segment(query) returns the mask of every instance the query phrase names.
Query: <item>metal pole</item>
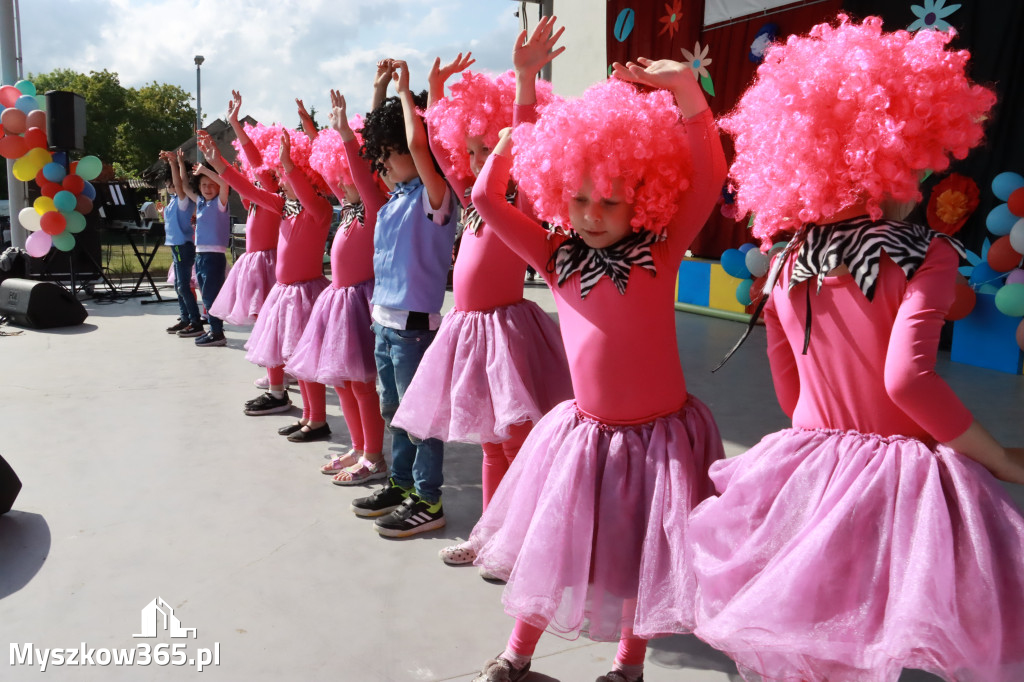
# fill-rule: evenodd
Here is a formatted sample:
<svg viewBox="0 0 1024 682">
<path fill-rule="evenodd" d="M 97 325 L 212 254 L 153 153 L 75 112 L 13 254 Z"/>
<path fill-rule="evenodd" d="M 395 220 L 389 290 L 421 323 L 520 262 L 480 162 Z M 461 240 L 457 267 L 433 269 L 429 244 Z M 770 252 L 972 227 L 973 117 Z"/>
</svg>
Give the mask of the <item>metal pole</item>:
<svg viewBox="0 0 1024 682">
<path fill-rule="evenodd" d="M 203 56 L 195 56 L 196 70 L 197 92 L 196 91 L 197 104 L 196 131 L 202 130 L 201 96 L 201 65 L 203 61 Z M 199 149 L 197 140 L 196 149 L 196 163 L 202 163 L 201 153 Z"/>
<path fill-rule="evenodd" d="M 543 0 L 540 6 L 540 17 L 550 17 L 554 15 L 553 4 L 553 0 Z M 549 62 L 542 67 L 539 75 L 540 79 L 550 82 L 552 79 L 552 62 Z"/>
<path fill-rule="evenodd" d="M 18 79 L 20 56 L 20 45 L 16 42 L 17 22 L 15 8 L 15 0 L 0 0 L 0 70 L 3 84 L 13 85 Z M 18 214 L 27 204 L 25 192 L 25 184 L 14 177 L 13 172 L 14 160 L 8 159 L 6 165 L 8 188 L 12 246 L 24 248 L 28 233 L 18 222 Z"/>
</svg>

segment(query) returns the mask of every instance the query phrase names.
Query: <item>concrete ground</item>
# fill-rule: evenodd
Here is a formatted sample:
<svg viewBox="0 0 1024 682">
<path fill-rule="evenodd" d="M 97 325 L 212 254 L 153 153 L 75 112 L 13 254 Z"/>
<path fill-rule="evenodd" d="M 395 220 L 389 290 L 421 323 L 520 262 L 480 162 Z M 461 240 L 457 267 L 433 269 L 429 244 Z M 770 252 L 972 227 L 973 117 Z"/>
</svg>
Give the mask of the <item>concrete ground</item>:
<svg viewBox="0 0 1024 682">
<path fill-rule="evenodd" d="M 401 541 L 382 539 L 347 507 L 367 490 L 334 487 L 317 469 L 334 454 L 347 451 L 347 434 L 334 397 L 329 400 L 330 443 L 292 444 L 274 432 L 296 415 L 244 417 L 241 404 L 259 393 L 251 383 L 260 373 L 243 358 L 246 330 L 228 328 L 229 347 L 200 349 L 163 331 L 176 318 L 176 304 L 146 305 L 132 299 L 112 304 L 86 303 L 91 315 L 82 327 L 0 337 L 5 400 L 0 408 L 1 451 L 25 484 L 12 512 L 0 518 L 0 645 L 9 646 L 7 661 L 0 661 L 0 680 L 37 680 L 40 666 L 23 664 L 26 649 L 120 649 L 145 644 L 186 644 L 162 653 L 182 662 L 219 647 L 219 665 L 204 669 L 203 678 L 217 680 L 468 681 L 483 662 L 502 650 L 511 625 L 500 606 L 501 587 L 483 582 L 472 568 L 448 568 L 437 559 L 438 549 L 468 534 L 480 511 L 480 456 L 478 447 L 457 444 L 447 448 L 445 504 L 450 525 L 440 531 Z M 720 373 L 709 372 L 742 331 L 738 323 L 682 313 L 676 315 L 679 343 L 690 390 L 711 406 L 732 456 L 786 424 L 772 393 L 761 329 Z M 939 368 L 984 424 L 1007 443 L 1024 444 L 1024 378 L 955 364 L 944 358 Z M 740 679 L 728 659 L 691 637 L 673 637 L 650 644 L 646 682 L 734 682 Z M 609 669 L 615 646 L 544 635 L 538 649 L 530 682 L 592 680 Z M 191 666 L 115 666 L 94 655 L 92 667 L 49 666 L 45 680 L 180 680 L 195 675 Z M 183 628 L 197 628 L 197 639 L 141 638 L 140 611 L 158 597 L 167 601 Z M 529 295 L 553 312 L 547 289 L 531 286 Z M 904 673 L 903 681 L 933 679 L 919 673 Z M 1011 491 L 1024 504 L 1021 487 Z"/>
</svg>

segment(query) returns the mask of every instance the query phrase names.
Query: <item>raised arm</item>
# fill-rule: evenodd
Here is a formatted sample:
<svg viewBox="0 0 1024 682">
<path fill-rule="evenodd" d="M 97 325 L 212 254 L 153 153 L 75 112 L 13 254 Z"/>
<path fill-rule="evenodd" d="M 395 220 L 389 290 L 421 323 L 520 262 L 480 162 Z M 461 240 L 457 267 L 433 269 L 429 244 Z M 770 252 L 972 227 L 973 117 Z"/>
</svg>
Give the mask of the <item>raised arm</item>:
<svg viewBox="0 0 1024 682">
<path fill-rule="evenodd" d="M 387 200 L 387 196 L 383 193 L 373 176 L 369 162 L 360 156 L 358 141 L 348 122 L 346 100 L 340 92 L 331 90 L 332 109 L 328 117 L 332 126 L 339 134 L 344 144 L 345 154 L 354 183 L 363 203 L 366 222 L 375 221 L 377 213 Z"/>
<path fill-rule="evenodd" d="M 305 133 L 310 140 L 315 140 L 318 134 L 318 130 L 309 113 L 306 109 L 303 100 L 297 98 L 295 99 L 302 128 Z"/>
<path fill-rule="evenodd" d="M 408 64 L 402 60 L 393 60 L 395 72 L 393 77 L 397 82 L 397 92 L 402 103 L 406 127 L 407 143 L 419 177 L 425 188 L 430 206 L 435 210 L 441 209 L 448 187 L 444 177 L 435 168 L 427 139 L 427 134 L 423 120 L 417 113 L 412 93 L 409 87 Z"/>
<path fill-rule="evenodd" d="M 219 180 L 223 181 L 222 188 L 229 186 L 237 191 L 242 198 L 269 210 L 280 212 L 283 207 L 283 199 L 277 194 L 264 189 L 257 188 L 251 183 L 239 172 L 225 161 L 211 136 L 205 131 L 201 131 L 197 136 L 197 142 L 202 152 L 210 164 L 218 174 Z"/>
<path fill-rule="evenodd" d="M 182 181 L 175 152 L 165 151 L 160 151 L 160 158 L 168 164 L 171 175 L 172 185 L 175 193 L 180 199 L 185 196 L 182 187 Z"/>
<path fill-rule="evenodd" d="M 177 152 L 177 159 L 178 171 L 181 182 L 181 187 L 184 197 L 195 203 L 198 203 L 198 195 L 192 189 L 188 181 L 189 173 L 184 157 L 184 153 L 180 148 Z M 179 199 L 183 198 L 179 192 Z"/>
<path fill-rule="evenodd" d="M 230 190 L 230 186 L 214 172 L 202 164 L 195 164 L 193 167 L 193 175 L 198 176 L 204 176 L 212 180 L 218 184 L 219 190 L 219 200 L 221 207 L 226 207 Z"/>
<path fill-rule="evenodd" d="M 317 220 L 329 219 L 332 210 L 329 202 L 317 192 L 303 170 L 295 166 L 290 155 L 290 139 L 287 132 L 282 132 L 280 140 L 280 163 L 289 184 L 296 197 L 303 207 L 303 211 L 307 211 Z"/>
<path fill-rule="evenodd" d="M 538 23 L 527 41 L 527 30 L 522 31 L 517 38 L 513 50 L 513 62 L 516 75 L 516 105 L 532 105 L 536 103 L 536 79 L 541 69 L 565 50 L 565 46 L 555 47 L 557 42 L 564 31 L 564 26 L 555 30 L 557 17 L 544 17 Z"/>
<path fill-rule="evenodd" d="M 473 203 L 489 228 L 499 235 L 506 245 L 547 279 L 546 264 L 553 247 L 548 241 L 549 233 L 538 223 L 527 216 L 517 208 L 509 204 L 505 196 L 509 180 L 512 161 L 512 150 L 511 129 L 504 129 L 498 143 L 486 162 L 472 192 Z"/>
<path fill-rule="evenodd" d="M 444 98 L 444 86 L 448 79 L 456 73 L 462 72 L 476 61 L 472 57 L 472 53 L 468 52 L 465 56 L 460 52 L 454 60 L 442 66 L 440 56 L 436 57 L 428 76 L 428 108 L 436 102 Z"/>
<path fill-rule="evenodd" d="M 377 70 L 374 81 L 374 89 L 371 110 L 376 108 L 383 102 L 386 97 L 388 85 L 391 83 L 394 72 L 393 60 L 389 59 L 383 59 L 377 62 Z"/>
</svg>

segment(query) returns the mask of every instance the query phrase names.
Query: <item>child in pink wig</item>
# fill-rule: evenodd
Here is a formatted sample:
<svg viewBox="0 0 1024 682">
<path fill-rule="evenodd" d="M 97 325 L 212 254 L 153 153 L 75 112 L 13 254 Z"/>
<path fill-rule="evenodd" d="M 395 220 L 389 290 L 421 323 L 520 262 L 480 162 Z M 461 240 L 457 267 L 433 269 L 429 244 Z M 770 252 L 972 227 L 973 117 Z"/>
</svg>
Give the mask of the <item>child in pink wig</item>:
<svg viewBox="0 0 1024 682">
<path fill-rule="evenodd" d="M 966 79 L 967 52 L 944 49 L 953 35 L 937 31 L 883 33 L 877 17 L 857 25 L 841 15 L 836 26 L 823 24 L 770 48 L 755 80 L 722 126 L 736 138 L 736 159 L 731 171 L 741 212 L 755 211 L 754 233 L 767 243 L 781 230 L 797 230 L 790 247 L 773 263 L 766 314 L 769 358 L 778 399 L 794 427 L 768 436 L 744 455 L 714 464 L 710 473 L 718 493 L 692 512 L 689 534 L 697 577 L 696 634 L 735 658 L 745 679 L 895 682 L 904 668 L 923 669 L 957 682 L 1006 682 L 1024 680 L 1024 519 L 995 478 L 1024 483 L 1024 450 L 1005 450 L 975 420 L 934 369 L 940 330 L 953 298 L 959 245 L 925 227 L 883 217 L 887 203 L 919 200 L 918 179 L 925 169 L 942 170 L 982 141 L 982 124 L 995 100 L 992 92 Z"/>
<path fill-rule="evenodd" d="M 245 253 L 235 261 L 220 292 L 210 309 L 210 313 L 234 325 L 253 325 L 267 296 L 276 281 L 277 241 L 281 220 L 280 214 L 247 201 L 248 215 L 245 230 Z M 258 130 L 251 126 L 252 137 L 238 121 L 242 100 L 241 95 L 234 90 L 228 110 L 228 120 L 236 136 L 235 145 L 242 153 L 240 159 L 243 170 L 252 182 L 258 182 L 269 191 L 276 191 L 277 185 L 272 173 L 267 170 L 257 170 L 263 166 L 260 143 L 266 144 L 264 131 L 272 132 L 261 125 Z"/>
<path fill-rule="evenodd" d="M 310 141 L 305 134 L 287 130 L 267 145 L 263 159 L 276 158 L 280 160 L 273 170 L 278 176 L 284 195 L 256 187 L 239 172 L 225 163 L 211 137 L 200 136 L 200 148 L 211 164 L 242 197 L 282 216 L 277 249 L 276 283 L 269 294 L 246 346 L 248 361 L 268 368 L 271 384 L 267 392 L 246 404 L 244 412 L 252 416 L 287 411 L 291 404 L 284 387 L 284 365 L 293 352 L 304 330 L 316 298 L 330 283 L 322 274 L 322 259 L 332 211 L 323 193 L 327 188 L 322 178 L 309 167 Z M 326 438 L 330 432 L 325 415 L 311 414 L 307 387 L 300 380 L 299 385 L 303 400 L 302 430 L 308 434 L 304 439 Z"/>
<path fill-rule="evenodd" d="M 557 324 L 534 303 L 523 299 L 525 261 L 510 249 L 480 217 L 469 200 L 473 183 L 498 139 L 499 130 L 512 125 L 516 77 L 510 72 L 495 78 L 468 71 L 451 88 L 451 97 L 444 98 L 445 80 L 472 64 L 471 54 L 461 55 L 442 68 L 438 57 L 430 73 L 429 105 L 426 115 L 432 148 L 445 176 L 465 207 L 463 236 L 454 267 L 453 285 L 454 308 L 445 315 L 437 336 L 421 362 L 393 422 L 416 437 L 482 444 L 482 508 L 486 507 L 534 423 L 558 403 L 573 396 L 568 367 Z M 471 564 L 477 553 L 468 541 L 441 549 L 440 558 L 449 565 Z M 540 105 L 551 100 L 550 85 L 540 90 Z M 536 104 L 526 106 L 530 116 Z"/>
<path fill-rule="evenodd" d="M 502 603 L 517 622 L 504 653 L 486 663 L 477 682 L 520 680 L 526 675 L 537 642 L 545 627 L 574 638 L 585 627 L 592 640 L 620 642 L 612 670 L 601 682 L 634 682 L 642 678 L 647 638 L 691 630 L 694 580 L 684 548 L 688 514 L 711 490 L 706 469 L 724 454 L 718 430 L 708 408 L 687 392 L 676 344 L 674 300 L 675 276 L 685 251 L 712 211 L 725 176 L 725 163 L 716 127 L 698 84 L 686 66 L 675 62 L 641 60 L 641 65 L 615 65 L 618 78 L 592 87 L 578 100 L 554 102 L 541 109 L 537 125 L 519 125 L 511 136 L 505 133 L 488 160 L 473 191 L 473 202 L 489 226 L 547 280 L 556 302 L 575 395 L 552 410 L 535 426 L 469 539 L 478 550 L 477 564 L 508 581 Z M 522 86 L 555 56 L 553 20 L 544 19 L 529 43 L 521 33 L 513 54 Z M 504 199 L 511 171 L 541 218 L 568 228 L 573 235 L 552 234 Z M 621 79 L 635 80 L 658 89 L 645 95 Z M 520 88 L 518 105 L 530 105 L 528 88 Z"/>
<path fill-rule="evenodd" d="M 318 297 L 302 335 L 285 369 L 306 384 L 313 414 L 326 413 L 326 385 L 335 386 L 352 443 L 352 450 L 321 467 L 321 473 L 335 475 L 335 483 L 347 485 L 386 477 L 387 470 L 382 451 L 384 425 L 375 384 L 374 336 L 371 328 L 370 303 L 373 287 L 373 238 L 377 212 L 387 199 L 373 178 L 367 162 L 357 155 L 361 140 L 351 129 L 362 125 L 359 118 L 348 121 L 344 98 L 332 90 L 331 128 L 314 134 L 310 164 L 327 182 L 341 202 L 341 220 L 331 246 L 331 284 Z M 297 434 L 303 433 L 301 423 L 286 428 Z"/>
</svg>

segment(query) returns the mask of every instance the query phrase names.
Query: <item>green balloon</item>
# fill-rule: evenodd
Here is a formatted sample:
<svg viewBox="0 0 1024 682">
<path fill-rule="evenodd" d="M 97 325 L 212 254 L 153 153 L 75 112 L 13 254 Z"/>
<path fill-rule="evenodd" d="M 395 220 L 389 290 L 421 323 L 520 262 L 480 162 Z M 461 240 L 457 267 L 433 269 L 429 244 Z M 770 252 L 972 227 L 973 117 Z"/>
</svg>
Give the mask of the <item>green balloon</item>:
<svg viewBox="0 0 1024 682">
<path fill-rule="evenodd" d="M 36 96 L 37 92 L 36 88 L 32 82 L 24 79 L 15 83 L 15 87 L 24 95 Z"/>
<path fill-rule="evenodd" d="M 102 163 L 97 156 L 88 155 L 78 161 L 75 173 L 87 181 L 95 179 L 102 171 Z"/>
<path fill-rule="evenodd" d="M 1005 315 L 1015 318 L 1024 317 L 1024 283 L 1012 283 L 1002 287 L 996 292 L 995 299 L 995 304 L 998 310 Z"/>
<path fill-rule="evenodd" d="M 74 236 L 65 230 L 65 231 L 57 235 L 51 237 L 54 247 L 61 251 L 67 252 L 74 248 L 76 241 Z"/>
<path fill-rule="evenodd" d="M 66 225 L 65 230 L 72 234 L 77 234 L 84 230 L 86 226 L 86 217 L 79 212 L 74 210 L 69 212 L 62 212 L 66 220 Z"/>
</svg>

